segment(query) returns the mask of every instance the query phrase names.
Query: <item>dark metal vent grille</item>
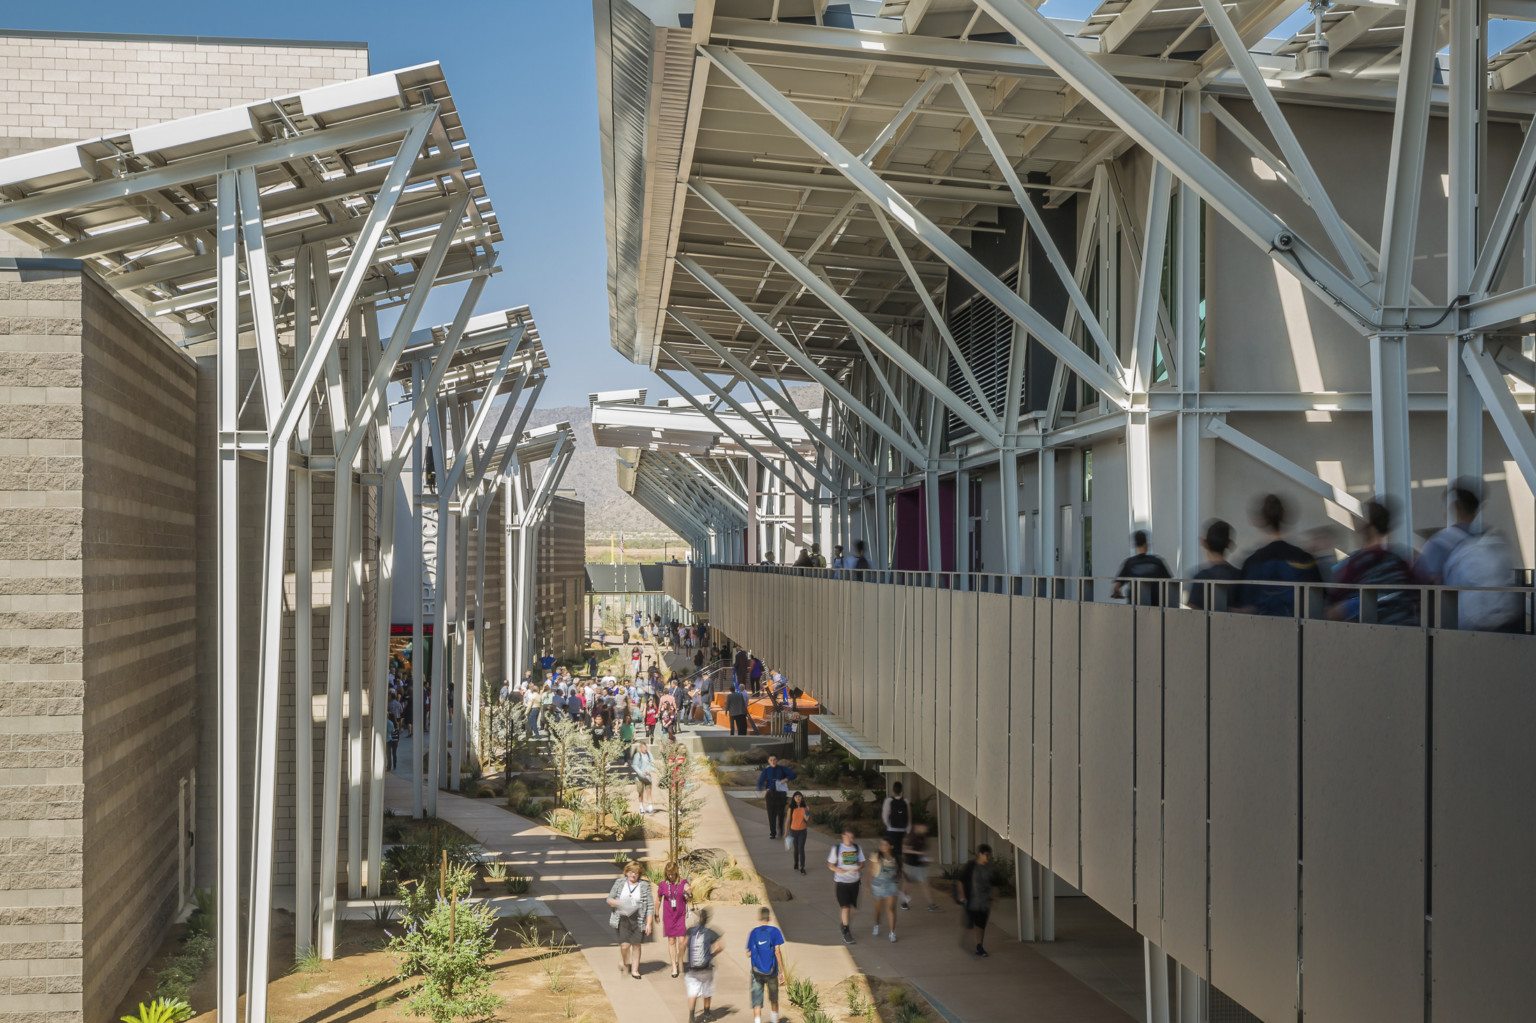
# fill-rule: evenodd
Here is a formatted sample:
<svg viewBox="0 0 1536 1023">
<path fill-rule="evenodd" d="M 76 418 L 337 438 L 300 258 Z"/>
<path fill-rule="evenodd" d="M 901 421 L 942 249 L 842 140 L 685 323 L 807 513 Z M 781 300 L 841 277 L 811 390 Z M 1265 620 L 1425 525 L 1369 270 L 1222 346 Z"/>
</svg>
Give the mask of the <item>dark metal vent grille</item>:
<svg viewBox="0 0 1536 1023">
<path fill-rule="evenodd" d="M 949 313 L 948 323 L 958 348 L 971 368 L 981 389 L 981 394 L 975 393 L 954 360 L 950 359 L 946 382 L 950 389 L 978 412 L 1001 415 L 1005 406 L 1009 354 L 1013 340 L 1015 323 L 1000 308 L 982 295 L 976 295 Z M 974 431 L 951 411 L 947 418 L 947 430 L 951 444 L 974 436 Z M 1018 272 L 1016 268 L 1001 276 L 1001 282 L 1011 290 L 1017 288 Z"/>
</svg>

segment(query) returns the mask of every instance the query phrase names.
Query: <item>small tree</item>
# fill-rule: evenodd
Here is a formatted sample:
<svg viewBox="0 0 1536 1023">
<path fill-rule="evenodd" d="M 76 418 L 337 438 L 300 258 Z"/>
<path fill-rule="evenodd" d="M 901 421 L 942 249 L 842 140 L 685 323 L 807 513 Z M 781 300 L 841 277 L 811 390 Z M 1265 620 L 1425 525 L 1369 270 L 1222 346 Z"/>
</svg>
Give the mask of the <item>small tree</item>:
<svg viewBox="0 0 1536 1023">
<path fill-rule="evenodd" d="M 565 805 L 566 789 L 581 787 L 585 773 L 585 755 L 592 744 L 590 732 L 568 717 L 558 714 L 549 723 L 550 754 L 556 780 L 556 805 Z"/>
<path fill-rule="evenodd" d="M 428 915 L 408 922 L 405 931 L 390 938 L 388 949 L 399 963 L 399 975 L 403 978 L 418 974 L 423 978 L 405 1004 L 411 1014 L 429 1018 L 435 1023 L 450 1023 L 458 1019 L 475 1019 L 487 1016 L 502 1004 L 503 998 L 490 992 L 491 974 L 486 961 L 495 955 L 495 909 L 488 904 L 472 907 L 460 907 L 456 900 L 437 899 Z"/>
<path fill-rule="evenodd" d="M 627 744 L 620 738 L 593 740 L 587 749 L 591 784 L 594 791 L 596 822 L 597 829 L 605 828 L 612 808 L 610 790 L 613 780 L 610 773 L 611 768 L 622 760 Z"/>
<path fill-rule="evenodd" d="M 676 862 L 681 860 L 684 839 L 691 837 L 704 804 L 704 797 L 699 785 L 700 775 L 698 761 L 690 755 L 687 747 L 680 743 L 664 743 L 662 750 L 662 787 L 666 790 L 668 799 L 669 859 Z"/>
</svg>

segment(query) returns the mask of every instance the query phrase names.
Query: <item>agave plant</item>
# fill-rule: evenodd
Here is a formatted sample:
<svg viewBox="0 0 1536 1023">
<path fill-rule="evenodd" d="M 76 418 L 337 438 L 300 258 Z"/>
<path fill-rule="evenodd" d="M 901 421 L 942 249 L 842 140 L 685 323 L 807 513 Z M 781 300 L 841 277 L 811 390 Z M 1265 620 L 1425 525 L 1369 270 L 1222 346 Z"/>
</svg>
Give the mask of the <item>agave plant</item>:
<svg viewBox="0 0 1536 1023">
<path fill-rule="evenodd" d="M 121 1017 L 122 1023 L 184 1023 L 192 1018 L 194 1014 L 192 1007 L 183 999 L 158 998 L 148 1003 L 140 1003 L 138 1014 Z"/>
<path fill-rule="evenodd" d="M 508 865 L 500 862 L 493 862 L 486 865 L 484 869 L 485 876 L 490 880 L 495 881 L 504 881 L 508 873 Z"/>
</svg>

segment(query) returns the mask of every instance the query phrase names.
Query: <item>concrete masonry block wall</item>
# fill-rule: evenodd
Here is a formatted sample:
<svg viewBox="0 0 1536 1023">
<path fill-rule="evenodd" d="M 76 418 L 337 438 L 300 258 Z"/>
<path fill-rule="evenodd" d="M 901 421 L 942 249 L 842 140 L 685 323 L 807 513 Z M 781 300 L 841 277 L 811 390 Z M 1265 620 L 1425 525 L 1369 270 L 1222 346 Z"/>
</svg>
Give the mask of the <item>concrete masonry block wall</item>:
<svg viewBox="0 0 1536 1023">
<path fill-rule="evenodd" d="M 80 622 L 82 615 L 82 426 L 79 392 L 82 324 L 78 272 L 0 270 L 0 620 L 5 626 L 0 653 L 0 1022 L 82 1021 L 82 927 L 85 683 Z"/>
<path fill-rule="evenodd" d="M 82 284 L 83 333 L 80 378 L 75 389 L 83 412 L 83 542 L 83 631 L 85 675 L 84 942 L 86 1020 L 107 1020 L 181 908 L 178 804 L 196 761 L 195 369 L 188 359 L 91 277 Z M 56 625 L 74 624 L 81 616 L 55 614 Z"/>
</svg>

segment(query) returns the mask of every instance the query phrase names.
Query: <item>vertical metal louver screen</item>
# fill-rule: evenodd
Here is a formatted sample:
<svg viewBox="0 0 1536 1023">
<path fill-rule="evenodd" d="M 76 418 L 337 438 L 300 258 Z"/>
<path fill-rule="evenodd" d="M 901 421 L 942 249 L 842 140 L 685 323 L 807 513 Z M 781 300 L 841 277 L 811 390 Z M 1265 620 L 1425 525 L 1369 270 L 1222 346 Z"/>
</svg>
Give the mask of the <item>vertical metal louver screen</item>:
<svg viewBox="0 0 1536 1023">
<path fill-rule="evenodd" d="M 1001 415 L 1004 410 L 1008 371 L 1008 360 L 1015 324 L 1001 309 L 982 295 L 976 295 L 960 305 L 949 314 L 948 323 L 957 345 L 981 387 L 981 394 L 976 394 L 953 359 L 949 361 L 947 384 L 952 391 L 979 412 L 989 411 Z M 974 431 L 951 412 L 947 418 L 947 431 L 951 444 L 974 436 Z M 1001 280 L 1011 291 L 1017 288 L 1018 272 L 1016 268 L 1001 276 Z"/>
</svg>

